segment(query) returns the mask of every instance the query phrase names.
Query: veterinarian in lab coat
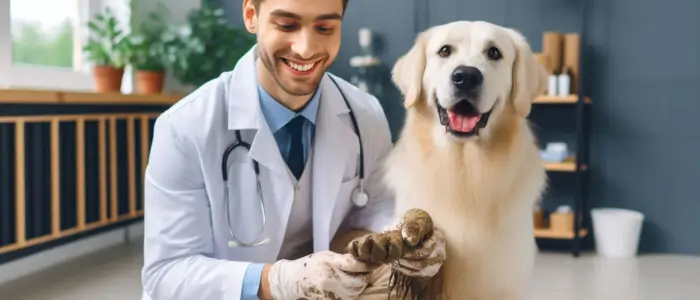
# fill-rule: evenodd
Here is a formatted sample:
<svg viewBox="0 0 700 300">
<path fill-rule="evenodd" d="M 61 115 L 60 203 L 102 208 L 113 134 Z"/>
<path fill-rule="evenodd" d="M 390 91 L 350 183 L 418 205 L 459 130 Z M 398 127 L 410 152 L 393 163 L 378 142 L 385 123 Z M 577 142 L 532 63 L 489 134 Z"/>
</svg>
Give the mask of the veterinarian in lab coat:
<svg viewBox="0 0 700 300">
<path fill-rule="evenodd" d="M 145 177 L 145 239 L 142 299 L 167 300 L 295 299 L 333 294 L 340 299 L 364 299 L 369 281 L 388 278 L 388 267 L 380 273 L 348 256 L 329 251 L 332 240 L 344 246 L 359 234 L 351 229 L 379 232 L 390 226 L 394 216 L 392 195 L 381 184 L 381 163 L 392 147 L 387 120 L 376 98 L 325 72 L 338 54 L 342 19 L 347 1 L 283 0 L 244 0 L 243 11 L 246 28 L 257 35 L 258 43 L 237 64 L 234 69 L 207 83 L 171 107 L 158 118 Z M 385 291 L 377 293 L 378 299 L 387 299 Z M 341 271 L 366 272 L 362 276 Z M 365 193 L 367 197 L 358 197 L 356 193 Z"/>
</svg>

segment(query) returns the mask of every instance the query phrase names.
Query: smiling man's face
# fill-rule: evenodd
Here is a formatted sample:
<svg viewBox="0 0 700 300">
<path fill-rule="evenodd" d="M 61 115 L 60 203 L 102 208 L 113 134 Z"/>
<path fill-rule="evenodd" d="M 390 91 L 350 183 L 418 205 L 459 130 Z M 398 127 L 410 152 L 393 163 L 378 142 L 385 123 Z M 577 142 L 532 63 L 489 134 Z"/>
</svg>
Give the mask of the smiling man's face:
<svg viewBox="0 0 700 300">
<path fill-rule="evenodd" d="M 336 58 L 340 47 L 343 6 L 343 0 L 261 0 L 256 10 L 253 0 L 245 0 L 243 13 L 246 26 L 249 31 L 257 35 L 258 54 L 265 70 L 259 69 L 261 82 L 271 84 L 272 79 L 285 93 L 294 96 L 310 95 L 315 92 L 323 75 Z M 276 95 L 279 91 L 267 91 Z"/>
</svg>

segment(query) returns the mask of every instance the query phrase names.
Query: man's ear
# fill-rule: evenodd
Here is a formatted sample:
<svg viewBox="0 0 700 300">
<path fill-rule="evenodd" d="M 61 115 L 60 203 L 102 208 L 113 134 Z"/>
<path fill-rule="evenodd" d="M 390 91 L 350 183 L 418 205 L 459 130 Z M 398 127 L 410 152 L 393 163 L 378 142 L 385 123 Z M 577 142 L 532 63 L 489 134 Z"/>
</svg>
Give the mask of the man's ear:
<svg viewBox="0 0 700 300">
<path fill-rule="evenodd" d="M 529 44 L 523 35 L 518 31 L 511 29 L 507 29 L 510 36 L 516 47 L 516 56 L 513 64 L 512 73 L 512 81 L 511 98 L 516 111 L 521 117 L 527 117 L 531 110 L 531 102 L 538 96 L 542 95 L 546 88 L 546 84 L 547 76 L 544 67 L 539 64 L 533 54 Z"/>
<path fill-rule="evenodd" d="M 244 24 L 246 28 L 250 33 L 255 34 L 257 33 L 257 27 L 256 29 L 257 19 L 257 13 L 253 4 L 250 0 L 244 0 L 242 4 L 242 8 Z"/>
<path fill-rule="evenodd" d="M 425 48 L 430 30 L 420 33 L 416 38 L 413 47 L 404 55 L 399 57 L 392 70 L 392 80 L 404 96 L 404 107 L 409 108 L 422 97 L 422 79 L 426 63 L 426 53 Z"/>
</svg>

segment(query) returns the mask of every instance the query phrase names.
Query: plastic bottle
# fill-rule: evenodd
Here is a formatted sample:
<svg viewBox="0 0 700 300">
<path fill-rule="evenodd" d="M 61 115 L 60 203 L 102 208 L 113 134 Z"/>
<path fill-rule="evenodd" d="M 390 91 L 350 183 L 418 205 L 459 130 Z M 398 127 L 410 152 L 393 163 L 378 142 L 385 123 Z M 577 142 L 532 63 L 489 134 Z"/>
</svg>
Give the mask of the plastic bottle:
<svg viewBox="0 0 700 300">
<path fill-rule="evenodd" d="M 557 71 L 553 71 L 555 72 L 551 74 L 548 77 L 548 89 L 547 87 L 548 96 L 554 96 L 558 95 L 558 80 Z"/>
<path fill-rule="evenodd" d="M 562 96 L 567 96 L 570 94 L 571 80 L 571 72 L 570 68 L 565 68 L 563 72 L 559 74 L 557 79 L 558 81 L 557 86 L 558 88 L 557 95 Z"/>
</svg>

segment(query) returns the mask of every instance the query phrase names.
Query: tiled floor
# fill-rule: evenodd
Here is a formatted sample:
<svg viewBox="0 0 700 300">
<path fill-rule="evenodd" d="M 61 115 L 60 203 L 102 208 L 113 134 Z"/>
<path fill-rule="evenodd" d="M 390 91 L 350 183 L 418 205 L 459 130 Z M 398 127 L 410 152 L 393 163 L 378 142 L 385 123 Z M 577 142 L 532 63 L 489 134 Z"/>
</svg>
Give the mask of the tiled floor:
<svg viewBox="0 0 700 300">
<path fill-rule="evenodd" d="M 526 299 L 531 300 L 700 300 L 700 257 L 667 256 L 667 255 L 642 256 L 635 260 L 608 260 L 599 258 L 590 253 L 579 258 L 574 258 L 567 254 L 542 253 L 538 258 L 532 294 Z M 90 256 L 29 278 L 19 280 L 5 286 L 0 286 L 0 300 L 91 300 L 101 298 L 108 300 L 140 300 L 140 286 L 141 246 L 137 244 L 117 248 Z"/>
</svg>

